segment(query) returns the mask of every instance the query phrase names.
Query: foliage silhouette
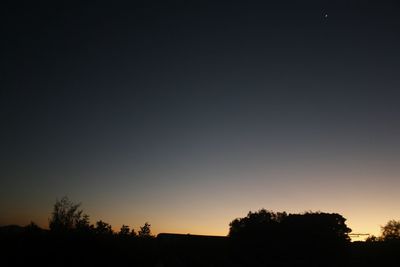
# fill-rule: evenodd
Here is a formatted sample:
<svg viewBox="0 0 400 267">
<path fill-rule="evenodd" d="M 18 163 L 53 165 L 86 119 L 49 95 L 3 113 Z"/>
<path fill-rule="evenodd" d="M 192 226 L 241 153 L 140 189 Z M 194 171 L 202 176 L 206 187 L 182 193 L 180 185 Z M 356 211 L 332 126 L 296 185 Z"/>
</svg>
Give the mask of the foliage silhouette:
<svg viewBox="0 0 400 267">
<path fill-rule="evenodd" d="M 137 237 L 137 234 L 133 228 L 132 227 L 130 234 L 131 237 Z"/>
<path fill-rule="evenodd" d="M 130 235 L 130 230 L 129 226 L 125 225 L 122 225 L 118 234 L 119 236 L 126 237 Z"/>
<path fill-rule="evenodd" d="M 387 241 L 392 241 L 397 240 L 395 241 L 400 241 L 400 221 L 392 220 L 390 220 L 386 225 L 382 227 L 382 237 L 381 235 L 382 240 Z"/>
<path fill-rule="evenodd" d="M 345 225 L 346 219 L 338 214 L 320 213 L 322 212 L 313 213 L 309 212 L 302 214 L 288 214 L 285 212 L 274 212 L 262 209 L 257 212 L 249 212 L 246 217 L 233 220 L 230 224 L 229 236 L 233 238 L 246 238 L 267 240 L 272 241 L 284 240 L 301 241 L 306 241 L 311 239 L 336 242 L 347 242 L 351 240 L 348 235 L 352 230 Z"/>
<path fill-rule="evenodd" d="M 79 208 L 81 204 L 76 204 L 69 200 L 67 196 L 64 196 L 61 200 L 57 200 L 53 207 L 53 211 L 49 220 L 49 227 L 51 231 L 58 232 L 63 232 L 73 230 L 78 228 L 87 227 L 89 219 L 88 215 L 84 214 Z"/>
<path fill-rule="evenodd" d="M 109 224 L 101 220 L 96 222 L 96 227 L 94 229 L 95 233 L 99 235 L 112 235 L 113 233 L 112 226 Z"/>
<path fill-rule="evenodd" d="M 28 265 L 49 266 L 118 266 L 282 266 L 341 266 L 346 267 L 361 266 L 365 267 L 386 266 L 398 266 L 398 256 L 400 252 L 400 242 L 391 242 L 397 239 L 398 221 L 390 221 L 383 229 L 382 235 L 388 238 L 376 238 L 381 242 L 349 242 L 348 234 L 351 230 L 345 225 L 345 220 L 341 215 L 333 213 L 318 213 L 288 214 L 284 212 L 274 212 L 263 209 L 256 212 L 250 212 L 243 218 L 237 218 L 231 222 L 228 237 L 199 236 L 187 234 L 160 234 L 155 238 L 151 238 L 151 226 L 147 221 L 138 232 L 139 238 L 135 238 L 136 232 L 128 226 L 123 224 L 118 234 L 113 233 L 111 225 L 101 220 L 94 225 L 90 224 L 89 217 L 79 209 L 79 205 L 64 198 L 56 203 L 52 219 L 57 218 L 56 222 L 62 221 L 60 228 L 54 227 L 49 231 L 41 228 L 33 223 L 23 227 L 13 225 L 0 228 L 0 251 L 2 251 L 2 266 L 24 266 Z M 59 234 L 57 229 L 62 229 L 63 234 Z"/>
<path fill-rule="evenodd" d="M 372 236 L 368 236 L 365 240 L 365 242 L 377 242 L 381 240 L 380 238 L 375 236 L 376 235 L 370 235 Z"/>
<path fill-rule="evenodd" d="M 151 227 L 150 229 L 151 225 L 147 222 L 145 222 L 145 224 L 141 227 L 140 228 L 139 233 L 138 231 L 138 236 L 142 238 L 144 237 L 145 238 L 151 237 Z"/>
<path fill-rule="evenodd" d="M 249 212 L 247 216 L 243 218 L 238 218 L 232 221 L 229 225 L 230 227 L 228 235 L 233 238 L 243 238 L 248 237 L 263 236 L 261 237 L 268 235 L 270 239 L 277 233 L 276 230 L 279 224 L 287 215 L 285 212 L 281 213 L 276 213 L 269 211 L 265 209 L 262 209 L 257 212 Z"/>
<path fill-rule="evenodd" d="M 306 265 L 312 265 L 324 258 L 332 258 L 332 262 L 337 261 L 336 264 L 344 264 L 338 260 L 343 259 L 346 247 L 350 240 L 348 235 L 352 230 L 345 225 L 346 219 L 338 214 L 333 214 L 317 212 L 317 213 L 308 212 L 303 214 L 288 214 L 285 212 L 274 212 L 262 209 L 256 212 L 249 212 L 246 217 L 233 220 L 230 224 L 229 236 L 232 241 L 233 257 L 236 257 L 238 261 L 245 265 L 263 265 L 272 264 L 283 264 L 281 259 L 289 257 L 294 261 Z"/>
<path fill-rule="evenodd" d="M 41 231 L 41 229 L 37 224 L 32 221 L 27 225 L 25 226 L 25 230 L 30 232 L 34 232 Z"/>
</svg>

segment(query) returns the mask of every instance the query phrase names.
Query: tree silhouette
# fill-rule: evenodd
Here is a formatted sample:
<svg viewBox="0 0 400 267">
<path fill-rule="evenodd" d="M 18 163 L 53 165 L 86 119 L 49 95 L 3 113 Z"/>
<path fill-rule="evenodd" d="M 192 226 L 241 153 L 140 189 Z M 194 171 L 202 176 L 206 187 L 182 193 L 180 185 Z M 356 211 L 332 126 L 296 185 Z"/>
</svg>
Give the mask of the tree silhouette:
<svg viewBox="0 0 400 267">
<path fill-rule="evenodd" d="M 74 230 L 79 227 L 88 225 L 88 215 L 84 214 L 79 208 L 81 204 L 80 203 L 76 204 L 69 200 L 67 196 L 64 196 L 61 200 L 57 200 L 53 207 L 53 211 L 49 220 L 49 226 L 50 230 L 57 232 Z"/>
<path fill-rule="evenodd" d="M 25 229 L 29 231 L 39 231 L 41 230 L 39 226 L 35 223 L 32 221 L 27 225 L 26 224 Z"/>
<path fill-rule="evenodd" d="M 309 212 L 302 214 L 291 214 L 285 219 L 284 224 L 287 229 L 289 234 L 294 238 L 316 242 L 327 242 L 331 243 L 340 242 L 349 242 L 350 238 L 348 234 L 351 232 L 351 229 L 347 227 L 345 218 L 339 214 L 333 213 L 323 213 L 319 212 L 315 213 Z"/>
<path fill-rule="evenodd" d="M 133 228 L 132 229 L 130 233 L 130 234 L 132 237 L 136 237 L 137 235 L 137 234 Z"/>
<path fill-rule="evenodd" d="M 86 233 L 93 231 L 94 227 L 93 225 L 90 225 L 89 215 L 85 214 L 84 214 L 81 219 L 77 222 L 76 227 L 76 228 L 79 232 Z"/>
<path fill-rule="evenodd" d="M 129 226 L 125 225 L 122 225 L 118 234 L 119 236 L 126 237 L 130 235 L 130 230 Z"/>
<path fill-rule="evenodd" d="M 24 227 L 24 232 L 29 235 L 33 236 L 34 235 L 38 235 L 44 233 L 44 230 L 40 228 L 37 224 L 31 221 L 28 225 Z"/>
<path fill-rule="evenodd" d="M 267 235 L 271 236 L 277 234 L 276 229 L 278 225 L 288 215 L 284 212 L 280 213 L 275 213 L 271 211 L 265 209 L 261 209 L 255 213 L 250 211 L 246 217 L 242 218 L 238 218 L 234 220 L 229 224 L 230 228 L 229 232 L 229 236 L 234 238 L 239 237 Z"/>
<path fill-rule="evenodd" d="M 95 233 L 99 235 L 109 235 L 113 234 L 112 227 L 111 225 L 101 220 L 96 222 L 96 227 L 94 229 Z"/>
<path fill-rule="evenodd" d="M 320 213 L 288 214 L 285 212 L 274 212 L 263 209 L 256 212 L 249 212 L 246 217 L 233 220 L 230 224 L 229 236 L 231 241 L 233 256 L 238 262 L 242 262 L 243 266 L 293 266 L 281 261 L 290 257 L 289 261 L 296 262 L 297 266 L 319 266 L 318 264 L 321 260 L 329 258 L 332 264 L 341 266 L 347 242 L 350 241 L 348 234 L 351 230 L 345 224 L 346 219 L 338 214 Z"/>
<path fill-rule="evenodd" d="M 390 220 L 386 225 L 382 227 L 382 236 L 381 238 L 385 241 L 400 240 L 400 221 L 392 220 Z"/>
<path fill-rule="evenodd" d="M 382 240 L 380 238 L 375 236 L 376 235 L 370 235 L 372 236 L 368 236 L 365 240 L 365 242 L 377 242 Z"/>
<path fill-rule="evenodd" d="M 141 237 L 151 237 L 151 227 L 150 229 L 151 225 L 147 222 L 145 222 L 145 224 L 141 227 L 140 228 L 139 233 L 138 231 L 138 236 Z"/>
<path fill-rule="evenodd" d="M 293 214 L 289 214 L 282 212 L 275 213 L 261 208 L 258 212 L 249 212 L 246 217 L 233 220 L 230 224 L 229 236 L 233 238 L 242 238 L 255 240 L 264 240 L 277 241 L 286 239 L 291 241 L 311 240 L 315 240 L 319 239 L 325 241 L 351 241 L 348 235 L 352 230 L 345 225 L 346 219 L 338 214 L 321 213 L 319 212 L 315 213 Z"/>
</svg>

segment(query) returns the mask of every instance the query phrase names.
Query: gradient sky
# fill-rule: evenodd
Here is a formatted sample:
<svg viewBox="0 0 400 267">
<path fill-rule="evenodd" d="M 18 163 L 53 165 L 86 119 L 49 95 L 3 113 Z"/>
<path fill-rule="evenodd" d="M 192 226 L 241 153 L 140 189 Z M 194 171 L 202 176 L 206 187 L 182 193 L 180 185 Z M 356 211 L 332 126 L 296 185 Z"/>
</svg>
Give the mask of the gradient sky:
<svg viewBox="0 0 400 267">
<path fill-rule="evenodd" d="M 260 208 L 291 212 L 315 211 L 336 212 L 343 215 L 354 232 L 378 234 L 381 226 L 391 219 L 400 219 L 400 138 L 400 4 L 396 1 L 319 1 L 230 1 L 226 3 L 215 1 L 177 1 L 173 3 L 135 0 L 136 6 L 116 2 L 74 5 L 70 2 L 10 4 L 1 7 L 0 114 L 1 123 L 0 142 L 0 224 L 27 224 L 32 220 L 45 227 L 55 199 L 67 195 L 72 200 L 81 203 L 93 222 L 100 219 L 111 223 L 117 230 L 123 223 L 137 228 L 146 221 L 150 221 L 154 233 L 167 232 L 226 235 L 230 221 Z"/>
</svg>

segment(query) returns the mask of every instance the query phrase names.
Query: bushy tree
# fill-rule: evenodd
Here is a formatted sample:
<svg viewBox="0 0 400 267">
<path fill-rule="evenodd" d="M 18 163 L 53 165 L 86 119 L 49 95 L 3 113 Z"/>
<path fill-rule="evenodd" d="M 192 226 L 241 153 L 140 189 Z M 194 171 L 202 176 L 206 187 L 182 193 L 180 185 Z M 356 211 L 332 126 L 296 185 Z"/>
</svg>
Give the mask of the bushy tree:
<svg viewBox="0 0 400 267">
<path fill-rule="evenodd" d="M 345 242 L 350 241 L 349 234 L 352 230 L 346 226 L 346 219 L 341 215 L 334 213 L 325 213 L 317 212 L 315 213 L 309 212 L 301 214 L 289 214 L 282 212 L 277 213 L 263 209 L 256 212 L 249 212 L 246 217 L 233 220 L 230 224 L 229 236 L 235 239 L 250 240 L 254 243 L 277 242 L 306 242 L 310 243 L 321 242 Z"/>
<path fill-rule="evenodd" d="M 302 266 L 319 266 L 320 261 L 328 258 L 332 260 L 333 265 L 342 266 L 343 264 L 342 260 L 346 247 L 346 243 L 350 241 L 348 234 L 351 230 L 345 224 L 345 218 L 338 214 L 320 213 L 321 212 L 314 213 L 310 212 L 301 214 L 289 214 L 282 212 L 277 213 L 263 209 L 256 212 L 249 212 L 247 216 L 233 220 L 230 224 L 229 236 L 231 240 L 233 256 L 238 262 L 242 262 L 243 266 L 290 266 L 285 263 L 281 263 L 282 259 L 290 258 L 294 267 L 298 262 Z"/>
<path fill-rule="evenodd" d="M 347 227 L 345 218 L 339 214 L 336 213 L 309 212 L 302 214 L 290 214 L 287 219 L 285 223 L 290 230 L 290 234 L 295 238 L 299 239 L 312 241 L 317 242 L 330 242 L 328 243 L 337 242 L 349 242 L 350 238 L 348 234 L 351 232 L 351 229 Z"/>
<path fill-rule="evenodd" d="M 125 225 L 122 225 L 120 230 L 118 234 L 119 235 L 123 237 L 126 237 L 130 235 L 130 230 L 129 226 Z"/>
<path fill-rule="evenodd" d="M 400 221 L 392 220 L 390 220 L 386 225 L 382 227 L 382 234 L 381 238 L 385 241 L 398 240 L 400 240 Z"/>
<path fill-rule="evenodd" d="M 150 229 L 151 225 L 147 222 L 141 227 L 140 228 L 140 229 L 138 233 L 138 236 L 141 237 L 151 237 L 151 227 Z"/>
<path fill-rule="evenodd" d="M 381 241 L 380 238 L 373 235 L 369 236 L 365 239 L 365 242 L 376 242 Z"/>
<path fill-rule="evenodd" d="M 93 225 L 90 225 L 90 221 L 89 216 L 90 215 L 84 214 L 81 219 L 77 222 L 76 227 L 78 230 L 83 231 L 88 231 L 93 230 Z"/>
<path fill-rule="evenodd" d="M 79 208 L 81 204 L 80 203 L 76 204 L 69 200 L 65 195 L 61 200 L 57 200 L 53 207 L 53 211 L 49 220 L 49 227 L 51 231 L 60 232 L 73 230 L 88 224 L 89 217 Z"/>
<path fill-rule="evenodd" d="M 96 227 L 94 229 L 95 233 L 99 235 L 109 235 L 113 234 L 112 226 L 109 224 L 101 220 L 97 222 L 96 223 Z"/>
<path fill-rule="evenodd" d="M 256 212 L 249 212 L 246 217 L 234 219 L 229 225 L 230 226 L 229 233 L 229 237 L 242 237 L 254 235 L 254 236 L 262 234 L 272 234 L 276 233 L 275 229 L 282 220 L 288 216 L 285 212 L 279 213 L 281 212 L 276 213 L 269 211 L 265 209 L 261 209 Z"/>
</svg>

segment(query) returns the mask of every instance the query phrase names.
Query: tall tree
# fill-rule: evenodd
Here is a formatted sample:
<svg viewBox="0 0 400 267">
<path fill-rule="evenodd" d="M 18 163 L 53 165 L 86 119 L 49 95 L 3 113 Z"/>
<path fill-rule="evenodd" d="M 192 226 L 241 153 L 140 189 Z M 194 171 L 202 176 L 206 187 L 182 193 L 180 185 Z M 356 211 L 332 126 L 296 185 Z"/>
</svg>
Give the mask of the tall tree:
<svg viewBox="0 0 400 267">
<path fill-rule="evenodd" d="M 49 220 L 49 227 L 52 231 L 56 231 L 56 232 L 73 230 L 81 226 L 88 224 L 88 215 L 84 214 L 82 210 L 78 208 L 82 205 L 79 203 L 77 204 L 69 200 L 68 196 L 65 196 L 59 200 L 54 204 L 53 211 Z"/>
</svg>

